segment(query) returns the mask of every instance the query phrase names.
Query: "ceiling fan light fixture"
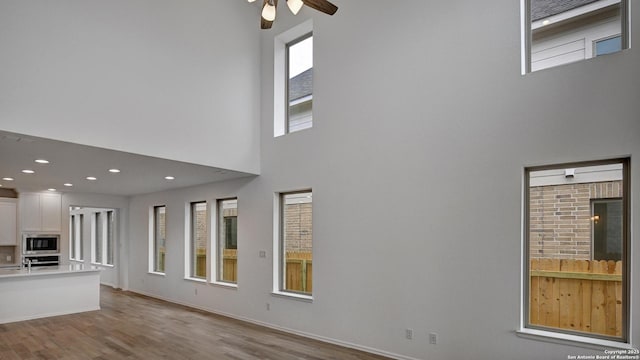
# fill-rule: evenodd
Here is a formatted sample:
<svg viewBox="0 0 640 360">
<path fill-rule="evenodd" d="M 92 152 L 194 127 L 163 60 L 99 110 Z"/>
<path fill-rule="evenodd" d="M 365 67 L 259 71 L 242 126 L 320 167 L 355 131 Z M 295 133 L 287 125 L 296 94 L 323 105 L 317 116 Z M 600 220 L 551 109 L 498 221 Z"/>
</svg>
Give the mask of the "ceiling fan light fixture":
<svg viewBox="0 0 640 360">
<path fill-rule="evenodd" d="M 287 0 L 287 4 L 291 12 L 296 16 L 304 4 L 302 0 Z"/>
<path fill-rule="evenodd" d="M 257 0 L 248 0 L 249 3 L 255 2 Z"/>
<path fill-rule="evenodd" d="M 267 21 L 274 21 L 276 17 L 276 7 L 269 1 L 264 4 L 264 6 L 262 10 L 262 18 L 266 20 Z"/>
</svg>

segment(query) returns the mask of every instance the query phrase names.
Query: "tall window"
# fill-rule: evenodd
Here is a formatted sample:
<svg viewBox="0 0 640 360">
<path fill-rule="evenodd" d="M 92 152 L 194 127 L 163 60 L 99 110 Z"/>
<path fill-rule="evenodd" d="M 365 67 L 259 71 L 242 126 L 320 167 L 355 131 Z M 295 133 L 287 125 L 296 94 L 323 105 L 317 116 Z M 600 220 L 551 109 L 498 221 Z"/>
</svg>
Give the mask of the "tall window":
<svg viewBox="0 0 640 360">
<path fill-rule="evenodd" d="M 114 240 L 115 220 L 114 211 L 107 211 L 107 230 L 106 253 L 106 265 L 114 265 L 114 246 L 115 238 Z"/>
<path fill-rule="evenodd" d="M 102 219 L 103 219 L 101 212 L 97 212 L 93 214 L 94 216 L 93 223 L 92 221 L 93 228 L 92 237 L 93 241 L 92 263 L 101 263 L 103 254 L 103 229 L 104 227 Z"/>
<path fill-rule="evenodd" d="M 526 15 L 523 25 L 525 37 L 524 48 L 525 57 L 524 62 L 526 72 L 534 71 L 591 58 L 597 56 L 615 52 L 628 48 L 628 0 L 596 0 L 576 1 L 554 0 L 524 0 Z"/>
<path fill-rule="evenodd" d="M 77 229 L 77 245 L 78 243 L 77 252 L 77 260 L 84 260 L 84 214 L 80 214 L 81 215 L 78 215 L 76 231 Z"/>
<path fill-rule="evenodd" d="M 191 203 L 191 229 L 190 233 L 191 255 L 191 277 L 198 278 L 206 278 L 206 269 L 207 257 L 206 253 L 207 233 L 207 203 L 204 201 L 200 202 L 195 202 Z"/>
<path fill-rule="evenodd" d="M 93 213 L 92 230 L 92 262 L 96 264 L 107 265 L 114 265 L 113 259 L 114 243 L 114 231 L 115 223 L 113 210 L 104 210 Z"/>
<path fill-rule="evenodd" d="M 230 199 L 218 200 L 217 205 L 218 222 L 217 251 L 217 263 L 216 280 L 222 282 L 237 284 L 237 264 L 238 260 L 237 239 L 237 199 Z"/>
<path fill-rule="evenodd" d="M 549 332 L 571 334 L 594 338 L 624 342 L 628 341 L 629 317 L 629 204 L 628 159 L 531 168 L 526 170 L 527 187 L 525 213 L 526 228 L 525 275 L 526 293 L 524 297 L 525 305 L 525 327 Z"/>
<path fill-rule="evenodd" d="M 70 250 L 70 259 L 72 260 L 76 260 L 77 258 L 77 252 L 76 248 L 77 244 L 76 223 L 76 215 L 71 215 L 70 217 L 69 228 Z"/>
<path fill-rule="evenodd" d="M 82 214 L 71 215 L 70 242 L 70 260 L 82 261 L 84 260 L 83 251 L 84 251 L 82 231 L 83 231 L 84 215 Z"/>
<path fill-rule="evenodd" d="M 298 293 L 311 296 L 313 287 L 312 274 L 312 251 L 313 245 L 312 208 L 312 191 L 307 191 L 280 194 L 280 232 L 279 236 L 280 282 L 279 287 L 280 291 Z"/>
<path fill-rule="evenodd" d="M 287 44 L 286 50 L 287 68 L 287 132 L 289 133 L 305 129 L 312 127 L 313 80 L 313 38 L 311 34 L 308 34 L 303 37 Z"/>
<path fill-rule="evenodd" d="M 153 259 L 153 265 L 152 272 L 165 273 L 166 244 L 166 206 L 155 206 L 153 209 L 153 236 L 152 241 Z"/>
<path fill-rule="evenodd" d="M 313 79 L 313 23 L 310 19 L 278 35 L 274 39 L 274 77 L 273 81 L 274 89 L 274 137 L 278 137 L 283 135 L 312 127 Z"/>
</svg>

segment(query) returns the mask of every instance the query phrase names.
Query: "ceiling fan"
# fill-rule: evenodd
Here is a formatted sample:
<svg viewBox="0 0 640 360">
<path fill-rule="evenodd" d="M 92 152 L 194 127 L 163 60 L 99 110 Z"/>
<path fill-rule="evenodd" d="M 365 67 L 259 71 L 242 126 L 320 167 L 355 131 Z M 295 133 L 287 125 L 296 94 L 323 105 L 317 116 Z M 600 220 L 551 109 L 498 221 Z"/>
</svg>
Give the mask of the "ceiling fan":
<svg viewBox="0 0 640 360">
<path fill-rule="evenodd" d="M 327 0 L 286 0 L 288 7 L 295 16 L 304 4 L 314 9 L 327 14 L 332 15 L 336 13 L 338 9 L 337 6 Z M 279 0 L 263 0 L 263 3 L 261 17 L 261 29 L 270 29 L 276 16 L 276 8 Z M 254 2 L 257 0 L 248 0 L 248 2 Z"/>
</svg>

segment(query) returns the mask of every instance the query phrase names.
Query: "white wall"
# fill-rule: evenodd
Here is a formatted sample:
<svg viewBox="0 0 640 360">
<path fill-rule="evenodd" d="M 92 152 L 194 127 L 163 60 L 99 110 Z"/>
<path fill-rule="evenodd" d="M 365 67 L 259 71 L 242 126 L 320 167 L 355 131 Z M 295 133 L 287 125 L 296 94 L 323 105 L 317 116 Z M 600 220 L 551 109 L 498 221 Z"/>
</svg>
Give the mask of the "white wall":
<svg viewBox="0 0 640 360">
<path fill-rule="evenodd" d="M 520 76 L 519 2 L 450 1 L 446 2 L 404 1 L 401 7 L 382 0 L 336 1 L 341 8 L 335 17 L 314 14 L 314 128 L 273 139 L 272 106 L 273 37 L 313 13 L 307 9 L 296 20 L 281 10 L 273 30 L 262 32 L 262 176 L 245 183 L 231 183 L 133 198 L 131 209 L 133 259 L 145 259 L 147 243 L 146 223 L 149 205 L 167 203 L 168 209 L 169 254 L 166 278 L 146 274 L 146 264 L 132 265 L 131 289 L 313 335 L 396 354 L 400 357 L 427 359 L 566 359 L 568 355 L 601 352 L 516 337 L 514 330 L 519 327 L 522 235 L 521 220 L 523 168 L 529 166 L 632 155 L 632 191 L 640 190 L 640 125 L 638 33 L 635 26 L 632 49 L 617 54 Z M 185 202 L 201 197 L 213 198 L 225 195 L 239 196 L 239 275 L 237 291 L 183 281 L 183 225 L 172 209 L 183 209 Z M 314 300 L 312 304 L 271 296 L 272 192 L 311 187 L 314 193 Z M 633 345 L 640 344 L 640 311 L 633 312 Z M 633 309 L 640 309 L 640 288 L 633 287 Z M 640 237 L 640 220 L 633 216 L 633 239 Z M 439 345 L 428 345 L 428 332 L 439 333 Z M 404 328 L 414 329 L 414 341 L 404 339 Z M 640 263 L 640 251 L 633 247 L 633 262 Z M 633 19 L 640 21 L 640 7 L 633 7 Z M 267 260 L 258 258 L 259 250 L 268 250 Z M 633 213 L 640 210 L 634 194 Z"/>
<path fill-rule="evenodd" d="M 314 129 L 271 140 L 270 113 L 271 34 L 263 34 L 263 171 L 261 192 L 305 186 L 314 187 L 314 305 L 286 310 L 290 315 L 275 320 L 279 325 L 421 359 L 566 359 L 568 355 L 590 351 L 515 337 L 514 331 L 519 325 L 520 296 L 522 179 L 524 166 L 597 159 L 632 155 L 633 213 L 638 213 L 640 134 L 638 27 L 634 27 L 632 50 L 524 76 L 520 75 L 519 1 L 404 1 L 400 7 L 381 0 L 339 1 L 340 11 L 335 17 L 314 17 Z M 633 287 L 633 344 L 640 345 L 640 287 Z M 438 332 L 440 344 L 429 346 L 427 333 Z M 640 218 L 633 216 L 633 239 L 639 238 Z M 414 328 L 414 341 L 404 340 L 404 328 Z M 632 23 L 640 22 L 640 7 L 634 6 Z M 633 247 L 633 261 L 640 263 L 640 251 Z"/>
<path fill-rule="evenodd" d="M 519 2 L 458 0 L 443 2 L 408 0 L 399 5 L 381 0 L 336 1 L 340 11 L 332 18 L 306 9 L 295 19 L 282 7 L 273 30 L 261 32 L 261 177 L 133 197 L 129 206 L 128 281 L 132 290 L 296 331 L 393 354 L 400 358 L 439 359 L 562 359 L 575 355 L 601 352 L 516 337 L 514 330 L 519 326 L 522 235 L 521 222 L 523 167 L 632 155 L 632 239 L 640 239 L 640 207 L 637 194 L 640 188 L 640 106 L 639 29 L 634 27 L 631 50 L 521 76 Z M 186 202 L 238 196 L 239 288 L 231 289 L 184 280 L 184 210 Z M 313 304 L 272 296 L 272 193 L 312 187 L 314 195 L 314 299 Z M 274 139 L 272 126 L 273 98 L 272 71 L 273 36 L 314 14 L 314 128 Z M 167 275 L 147 275 L 148 208 L 160 204 L 167 205 Z M 633 287 L 633 345 L 640 345 L 640 287 Z M 179 16 L 197 16 L 197 11 L 177 6 Z M 428 345 L 428 332 L 439 333 L 439 345 Z M 632 246 L 633 265 L 640 263 L 640 249 Z M 404 328 L 414 329 L 414 341 L 404 339 Z M 117 36 L 119 28 L 105 30 L 105 39 Z M 640 7 L 634 6 L 632 24 L 640 20 Z M 130 79 L 134 89 L 145 78 Z M 267 250 L 268 258 L 258 258 L 259 250 Z M 236 99 L 234 91 L 220 99 Z M 144 102 L 139 111 L 146 111 L 151 102 Z M 159 26 L 149 34 L 160 36 Z M 154 35 L 140 43 L 153 42 Z M 199 59 L 193 53 L 184 59 Z M 43 94 L 34 93 L 36 103 Z M 106 89 L 121 90 L 117 84 Z M 238 88 L 250 91 L 245 83 Z"/>
<path fill-rule="evenodd" d="M 253 173 L 259 172 L 259 30 L 256 24 L 257 8 L 236 0 L 138 0 L 85 1 L 81 0 L 62 0 L 53 2 L 46 0 L 2 0 L 0 7 L 0 129 L 15 132 L 171 159 Z"/>
</svg>

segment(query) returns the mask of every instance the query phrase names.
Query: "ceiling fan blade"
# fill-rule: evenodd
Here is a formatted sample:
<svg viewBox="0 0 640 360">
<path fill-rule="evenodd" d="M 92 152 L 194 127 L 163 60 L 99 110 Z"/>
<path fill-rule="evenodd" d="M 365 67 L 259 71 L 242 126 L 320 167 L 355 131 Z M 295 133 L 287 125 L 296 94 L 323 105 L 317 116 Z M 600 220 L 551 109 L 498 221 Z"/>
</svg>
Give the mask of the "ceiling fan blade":
<svg viewBox="0 0 640 360">
<path fill-rule="evenodd" d="M 273 23 L 272 21 L 268 21 L 261 17 L 261 29 L 269 29 L 271 28 Z"/>
<path fill-rule="evenodd" d="M 338 8 L 337 6 L 330 2 L 326 0 L 302 0 L 304 4 L 314 9 L 327 14 L 329 15 L 333 15 L 337 12 Z"/>
<path fill-rule="evenodd" d="M 262 16 L 260 17 L 261 21 L 261 29 L 271 29 L 272 25 L 273 25 L 273 21 L 271 21 L 265 20 Z M 268 0 L 263 0 L 263 5 L 261 9 L 270 1 Z M 279 0 L 274 0 L 273 5 L 277 7 L 277 1 Z"/>
</svg>

